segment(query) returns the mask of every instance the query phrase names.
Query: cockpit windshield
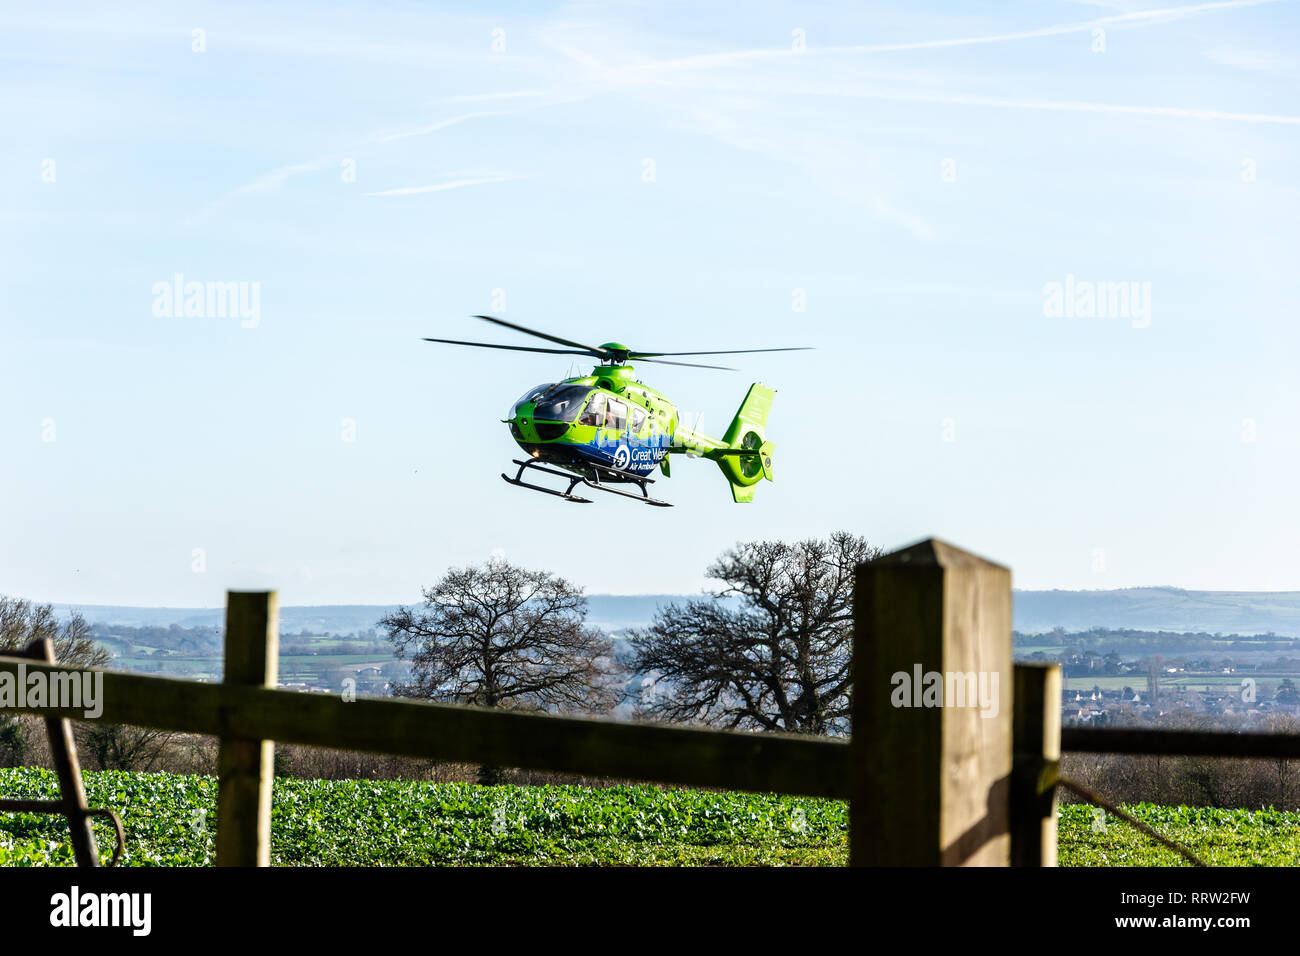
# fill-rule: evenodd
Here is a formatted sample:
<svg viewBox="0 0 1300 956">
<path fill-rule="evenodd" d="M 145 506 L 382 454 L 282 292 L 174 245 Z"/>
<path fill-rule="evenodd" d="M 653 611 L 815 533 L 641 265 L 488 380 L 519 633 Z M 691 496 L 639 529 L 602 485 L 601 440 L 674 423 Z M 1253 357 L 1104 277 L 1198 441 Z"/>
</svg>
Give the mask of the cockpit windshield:
<svg viewBox="0 0 1300 956">
<path fill-rule="evenodd" d="M 520 406 L 540 400 L 547 391 L 556 387 L 554 383 L 544 383 L 531 389 L 512 405 L 509 417 L 513 418 L 517 416 Z"/>
<path fill-rule="evenodd" d="M 582 410 L 587 396 L 591 390 L 591 386 L 570 384 L 554 386 L 539 397 L 532 400 L 537 402 L 533 415 L 536 420 L 572 422 Z"/>
</svg>

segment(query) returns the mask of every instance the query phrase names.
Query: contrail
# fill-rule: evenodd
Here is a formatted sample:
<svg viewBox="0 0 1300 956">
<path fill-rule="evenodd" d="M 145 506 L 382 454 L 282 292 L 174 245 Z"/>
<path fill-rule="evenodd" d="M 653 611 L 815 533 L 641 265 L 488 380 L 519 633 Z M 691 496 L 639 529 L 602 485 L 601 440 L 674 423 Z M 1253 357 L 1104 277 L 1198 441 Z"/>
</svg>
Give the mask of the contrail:
<svg viewBox="0 0 1300 956">
<path fill-rule="evenodd" d="M 495 93 L 469 94 L 454 95 L 444 98 L 443 102 L 476 102 L 508 99 L 541 98 L 553 95 L 553 90 L 528 89 Z"/>
<path fill-rule="evenodd" d="M 623 68 L 613 72 L 654 72 L 678 69 L 707 68 L 751 60 L 798 57 L 803 55 L 872 54 L 998 43 L 1083 32 L 1108 26 L 1177 18 L 1228 9 L 1259 6 L 1274 3 L 1279 0 L 1216 0 L 1198 4 L 1124 13 L 1081 22 L 1053 25 L 1022 31 L 989 35 L 871 45 L 810 46 L 800 53 L 790 49 L 768 49 L 697 55 L 673 60 L 664 60 Z M 574 52 L 551 45 L 572 58 Z"/>
<path fill-rule="evenodd" d="M 1278 0 L 1220 0 L 1187 6 L 1130 12 L 1079 23 L 1054 25 L 1025 31 L 985 36 L 877 45 L 831 47 L 810 49 L 839 53 L 875 53 L 1005 42 L 1088 31 L 1109 25 L 1165 18 L 1175 18 L 1230 8 L 1251 7 L 1278 2 Z"/>
<path fill-rule="evenodd" d="M 463 114 L 422 126 L 372 136 L 366 142 L 386 143 L 412 137 L 426 135 L 470 120 L 523 113 L 554 106 L 566 105 L 588 99 L 590 94 L 584 93 L 579 95 L 559 97 L 548 102 L 532 104 L 506 109 L 476 111 Z M 456 97 L 451 98 L 457 100 L 473 100 L 538 98 L 555 95 L 549 92 L 530 90 Z"/>
<path fill-rule="evenodd" d="M 463 122 L 474 119 L 511 114 L 524 111 L 519 110 L 480 111 L 463 114 L 423 126 L 411 128 L 373 137 L 369 141 L 381 143 L 386 143 L 417 136 L 427 135 Z"/>
<path fill-rule="evenodd" d="M 264 190 L 281 186 L 291 176 L 319 170 L 335 161 L 335 157 L 328 157 L 304 163 L 289 165 L 273 171 L 254 181 L 239 187 L 232 191 L 229 196 Z"/>
<path fill-rule="evenodd" d="M 581 94 L 508 109 L 477 111 L 455 116 L 426 125 L 382 133 L 373 133 L 357 143 L 355 147 L 378 143 L 388 143 L 419 136 L 423 136 L 470 120 L 517 114 L 547 107 L 565 105 L 587 99 L 590 94 Z M 266 174 L 253 182 L 235 188 L 209 207 L 209 212 L 218 205 L 236 196 L 276 188 L 293 176 L 316 171 L 340 162 L 344 154 L 334 154 L 310 161 L 286 166 Z M 487 94 L 486 97 L 501 98 L 524 95 L 524 93 L 510 94 Z M 532 97 L 535 93 L 529 90 L 527 96 Z"/>
<path fill-rule="evenodd" d="M 1156 116 L 1203 120 L 1215 120 L 1284 125 L 1300 125 L 1300 116 L 1257 113 L 1247 113 L 1191 108 L 1093 103 L 1076 101 L 1049 101 L 1014 99 L 955 93 L 856 91 L 823 92 L 819 95 L 903 102 L 920 102 L 1000 108 L 1052 111 L 1107 113 Z"/>
<path fill-rule="evenodd" d="M 403 187 L 380 191 L 363 193 L 363 195 L 373 197 L 390 197 L 430 193 L 477 185 L 531 178 L 534 174 L 505 174 L 456 180 L 430 185 Z"/>
<path fill-rule="evenodd" d="M 226 195 L 221 201 L 240 195 L 280 187 L 292 176 L 317 171 L 339 162 L 343 157 L 341 153 L 328 156 L 306 162 L 285 166 L 271 172 L 250 183 L 237 187 Z M 523 110 L 503 110 L 499 111 L 484 111 L 464 114 L 424 126 L 382 134 L 373 134 L 356 145 L 360 146 L 371 143 L 386 143 L 412 137 L 425 135 L 473 119 L 515 113 Z"/>
</svg>

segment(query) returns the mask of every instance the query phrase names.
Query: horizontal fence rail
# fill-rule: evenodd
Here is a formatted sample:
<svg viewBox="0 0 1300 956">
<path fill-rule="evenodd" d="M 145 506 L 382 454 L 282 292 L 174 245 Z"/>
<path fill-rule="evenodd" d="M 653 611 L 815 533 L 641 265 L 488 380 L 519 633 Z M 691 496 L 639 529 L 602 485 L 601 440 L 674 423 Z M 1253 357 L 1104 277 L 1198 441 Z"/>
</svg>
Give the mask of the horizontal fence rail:
<svg viewBox="0 0 1300 956">
<path fill-rule="evenodd" d="M 228 738 L 264 739 L 318 747 L 613 778 L 844 799 L 849 797 L 849 743 L 843 740 L 662 726 L 604 719 L 564 717 L 395 699 L 359 697 L 347 702 L 339 696 L 104 671 L 100 722 L 133 725 Z M 0 673 L 35 672 L 76 675 L 87 672 L 13 657 L 0 657 Z M 27 712 L 82 720 L 81 710 L 25 707 Z"/>
<path fill-rule="evenodd" d="M 1078 728 L 1066 727 L 1061 730 L 1061 751 L 1143 755 L 1233 757 L 1240 758 L 1300 758 L 1300 734 L 1180 730 L 1153 730 L 1134 728 Z"/>
</svg>

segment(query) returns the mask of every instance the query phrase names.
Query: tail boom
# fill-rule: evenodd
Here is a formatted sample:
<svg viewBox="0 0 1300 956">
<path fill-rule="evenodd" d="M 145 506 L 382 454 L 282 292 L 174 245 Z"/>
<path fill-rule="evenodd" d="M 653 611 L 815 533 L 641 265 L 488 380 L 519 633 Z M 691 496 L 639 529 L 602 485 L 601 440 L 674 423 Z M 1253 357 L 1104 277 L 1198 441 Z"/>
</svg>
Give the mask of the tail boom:
<svg viewBox="0 0 1300 956">
<path fill-rule="evenodd" d="M 698 433 L 678 434 L 684 451 L 716 461 L 729 483 L 734 501 L 742 503 L 752 502 L 756 484 L 762 479 L 773 480 L 773 443 L 766 440 L 765 427 L 775 393 L 772 389 L 755 382 L 750 388 L 736 415 L 720 441 Z"/>
</svg>

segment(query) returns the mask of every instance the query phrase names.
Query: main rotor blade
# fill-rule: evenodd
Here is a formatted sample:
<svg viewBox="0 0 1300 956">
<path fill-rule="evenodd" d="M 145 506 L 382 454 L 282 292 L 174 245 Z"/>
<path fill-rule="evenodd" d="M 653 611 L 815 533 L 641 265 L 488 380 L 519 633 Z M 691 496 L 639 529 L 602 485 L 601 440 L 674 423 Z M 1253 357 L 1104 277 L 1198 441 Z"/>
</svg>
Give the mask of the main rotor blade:
<svg viewBox="0 0 1300 956">
<path fill-rule="evenodd" d="M 425 337 L 424 341 L 506 350 L 510 350 L 537 353 L 560 354 L 574 354 L 585 355 L 590 353 L 569 349 L 551 349 L 527 346 L 514 346 L 458 340 Z"/>
<path fill-rule="evenodd" d="M 486 321 L 555 343 L 583 350 L 587 353 L 603 359 L 609 358 L 604 350 L 541 332 L 494 317 L 485 315 L 477 315 L 473 317 Z"/>
<path fill-rule="evenodd" d="M 739 354 L 807 350 L 813 350 L 813 347 L 789 347 L 785 348 L 776 348 L 737 350 L 678 352 L 645 352 L 637 351 L 629 352 L 629 358 L 646 358 L 658 356 L 714 355 L 719 354 Z"/>
<path fill-rule="evenodd" d="M 644 357 L 639 353 L 629 356 L 639 361 L 690 367 L 734 371 L 740 371 L 734 368 L 693 363 L 670 361 L 663 359 Z"/>
</svg>

